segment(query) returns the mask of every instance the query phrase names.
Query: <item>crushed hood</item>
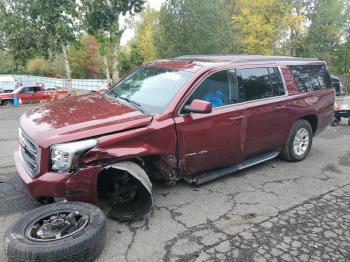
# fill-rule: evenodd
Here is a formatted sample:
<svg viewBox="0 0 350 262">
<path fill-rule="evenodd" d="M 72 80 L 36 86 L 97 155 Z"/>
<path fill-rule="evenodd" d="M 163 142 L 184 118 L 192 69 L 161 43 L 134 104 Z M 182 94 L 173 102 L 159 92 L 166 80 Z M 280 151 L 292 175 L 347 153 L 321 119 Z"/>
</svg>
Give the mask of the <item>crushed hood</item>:
<svg viewBox="0 0 350 262">
<path fill-rule="evenodd" d="M 46 148 L 53 144 L 77 140 L 89 137 L 99 136 L 104 134 L 122 131 L 146 126 L 152 120 L 152 116 L 146 115 L 126 104 L 119 103 L 105 95 L 100 93 L 74 97 L 44 104 L 29 111 L 21 117 L 20 124 L 23 130 L 42 147 Z"/>
</svg>

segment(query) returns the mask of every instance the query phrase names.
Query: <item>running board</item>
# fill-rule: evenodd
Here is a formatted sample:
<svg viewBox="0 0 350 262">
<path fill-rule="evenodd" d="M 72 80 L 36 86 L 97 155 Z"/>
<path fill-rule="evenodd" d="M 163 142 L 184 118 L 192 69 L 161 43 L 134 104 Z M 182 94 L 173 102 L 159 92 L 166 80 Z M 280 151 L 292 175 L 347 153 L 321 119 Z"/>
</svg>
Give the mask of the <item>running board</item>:
<svg viewBox="0 0 350 262">
<path fill-rule="evenodd" d="M 261 163 L 272 159 L 279 155 L 281 151 L 277 150 L 273 150 L 275 151 L 269 151 L 255 156 L 245 160 L 239 164 L 232 166 L 227 167 L 203 173 L 197 176 L 189 177 L 184 178 L 185 181 L 191 184 L 200 185 L 219 178 L 229 175 L 236 172 L 250 167 Z"/>
</svg>

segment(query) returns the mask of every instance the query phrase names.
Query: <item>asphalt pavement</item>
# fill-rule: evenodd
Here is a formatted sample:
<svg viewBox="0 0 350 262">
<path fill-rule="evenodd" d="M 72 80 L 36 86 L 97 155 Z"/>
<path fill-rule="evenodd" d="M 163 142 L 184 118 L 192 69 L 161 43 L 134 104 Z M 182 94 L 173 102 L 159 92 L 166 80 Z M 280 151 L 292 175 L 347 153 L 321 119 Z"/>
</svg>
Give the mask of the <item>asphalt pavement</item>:
<svg viewBox="0 0 350 262">
<path fill-rule="evenodd" d="M 99 261 L 350 261 L 350 128 L 344 120 L 339 127 L 330 127 L 314 139 L 313 147 L 307 159 L 298 163 L 288 163 L 278 158 L 219 180 L 195 188 L 185 183 L 180 183 L 173 187 L 167 187 L 159 183 L 154 183 L 154 209 L 144 220 L 124 223 L 109 219 L 107 243 Z M 0 243 L 8 225 L 27 211 L 39 205 L 27 197 L 15 170 L 12 156 L 17 137 L 19 118 L 29 107 L 20 108 L 0 108 Z M 6 261 L 4 249 L 0 247 L 0 261 Z"/>
</svg>

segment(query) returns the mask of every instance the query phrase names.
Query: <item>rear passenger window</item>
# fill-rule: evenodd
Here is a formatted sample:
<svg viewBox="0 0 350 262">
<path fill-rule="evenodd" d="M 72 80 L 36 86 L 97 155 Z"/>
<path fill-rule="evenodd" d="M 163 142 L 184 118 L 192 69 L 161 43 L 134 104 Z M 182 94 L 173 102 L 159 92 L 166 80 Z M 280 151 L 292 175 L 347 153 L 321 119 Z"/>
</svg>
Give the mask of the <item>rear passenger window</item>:
<svg viewBox="0 0 350 262">
<path fill-rule="evenodd" d="M 248 101 L 255 100 L 277 96 L 284 95 L 285 93 L 283 82 L 278 68 L 272 67 L 268 68 L 258 68 L 240 69 L 241 76 L 240 95 L 240 101 Z"/>
<path fill-rule="evenodd" d="M 328 72 L 325 65 L 290 65 L 289 68 L 296 82 L 298 89 L 302 92 L 306 92 L 328 88 L 332 87 L 330 74 Z"/>
</svg>

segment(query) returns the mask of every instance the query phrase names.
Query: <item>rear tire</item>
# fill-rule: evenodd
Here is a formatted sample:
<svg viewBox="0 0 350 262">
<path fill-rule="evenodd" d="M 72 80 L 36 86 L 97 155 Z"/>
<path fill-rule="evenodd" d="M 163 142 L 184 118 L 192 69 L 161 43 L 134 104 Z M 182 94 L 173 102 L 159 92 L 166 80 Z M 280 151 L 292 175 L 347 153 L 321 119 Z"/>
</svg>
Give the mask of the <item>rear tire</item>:
<svg viewBox="0 0 350 262">
<path fill-rule="evenodd" d="M 350 116 L 348 120 L 348 124 L 350 127 Z"/>
<path fill-rule="evenodd" d="M 282 149 L 280 156 L 284 159 L 291 162 L 295 162 L 304 160 L 308 154 L 312 145 L 312 141 L 313 133 L 312 128 L 309 122 L 303 119 L 300 119 L 294 124 L 291 130 L 286 143 Z"/>
</svg>

